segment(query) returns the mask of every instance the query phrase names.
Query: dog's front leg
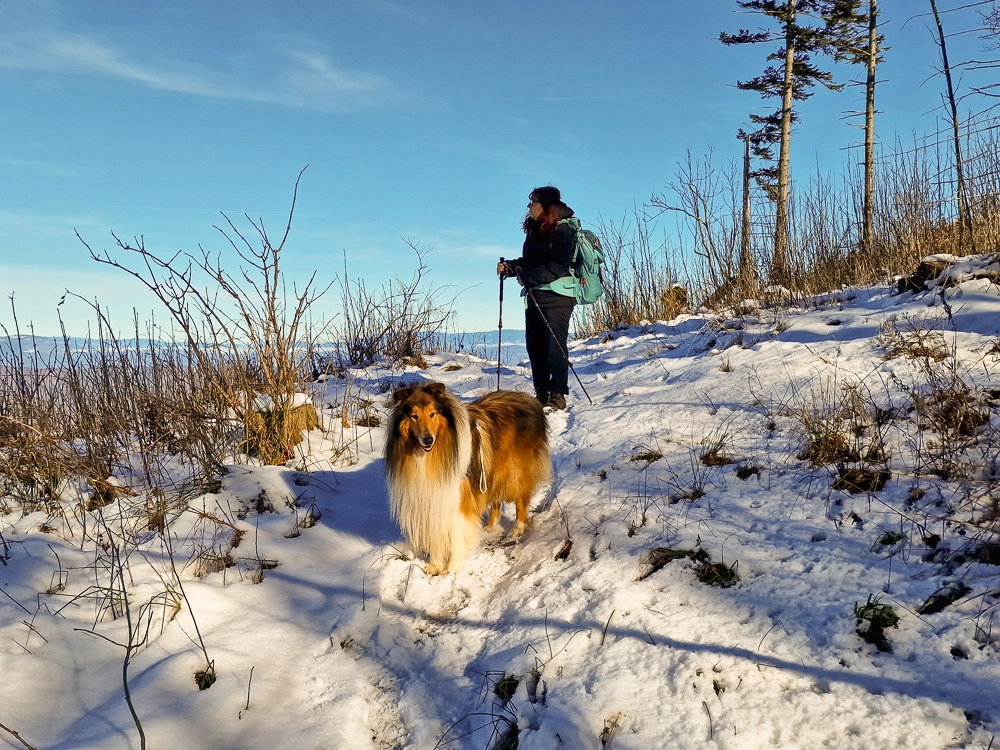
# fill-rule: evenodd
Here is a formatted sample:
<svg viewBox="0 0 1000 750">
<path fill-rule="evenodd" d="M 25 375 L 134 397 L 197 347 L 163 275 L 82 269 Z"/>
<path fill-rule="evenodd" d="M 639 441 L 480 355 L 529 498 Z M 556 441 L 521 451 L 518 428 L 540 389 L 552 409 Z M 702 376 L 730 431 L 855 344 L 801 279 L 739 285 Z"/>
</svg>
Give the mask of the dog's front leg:
<svg viewBox="0 0 1000 750">
<path fill-rule="evenodd" d="M 429 562 L 423 567 L 424 573 L 430 576 L 435 576 L 440 574 L 445 571 L 447 557 L 450 547 L 450 539 L 440 539 L 433 543 L 428 551 L 429 557 Z"/>
<path fill-rule="evenodd" d="M 426 575 L 433 576 L 439 575 L 443 570 L 441 566 L 443 563 L 440 565 L 432 563 L 427 563 L 423 569 Z"/>
<path fill-rule="evenodd" d="M 459 512 L 454 517 L 451 530 L 450 543 L 451 549 L 447 568 L 447 572 L 456 573 L 461 570 L 471 550 L 477 546 L 480 540 L 482 528 L 482 514 L 477 505 L 467 478 L 462 484 L 462 494 Z"/>
</svg>

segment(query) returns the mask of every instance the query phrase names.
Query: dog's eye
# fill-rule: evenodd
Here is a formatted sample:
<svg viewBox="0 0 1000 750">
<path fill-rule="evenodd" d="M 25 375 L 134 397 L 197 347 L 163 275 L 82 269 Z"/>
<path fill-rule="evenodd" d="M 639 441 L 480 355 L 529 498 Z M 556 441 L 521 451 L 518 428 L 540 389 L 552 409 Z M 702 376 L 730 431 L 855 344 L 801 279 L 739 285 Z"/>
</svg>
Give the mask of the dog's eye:
<svg viewBox="0 0 1000 750">
<path fill-rule="evenodd" d="M 436 417 L 438 413 L 434 412 L 430 412 L 427 417 L 432 419 Z"/>
<path fill-rule="evenodd" d="M 419 415 L 415 413 L 413 414 L 411 414 L 411 419 L 415 421 L 419 419 Z"/>
</svg>

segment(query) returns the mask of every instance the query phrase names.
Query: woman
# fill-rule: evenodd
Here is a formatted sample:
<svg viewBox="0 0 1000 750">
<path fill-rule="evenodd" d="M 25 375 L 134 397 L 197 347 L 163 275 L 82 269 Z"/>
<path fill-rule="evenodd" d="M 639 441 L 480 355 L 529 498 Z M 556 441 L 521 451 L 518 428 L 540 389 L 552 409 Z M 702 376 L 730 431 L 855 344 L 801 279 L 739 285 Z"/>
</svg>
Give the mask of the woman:
<svg viewBox="0 0 1000 750">
<path fill-rule="evenodd" d="M 570 320 L 575 302 L 571 287 L 552 283 L 570 275 L 576 239 L 574 230 L 564 220 L 575 214 L 561 199 L 560 191 L 552 186 L 536 187 L 529 195 L 528 212 L 522 224 L 526 237 L 520 259 L 498 263 L 497 272 L 501 278 L 516 277 L 525 289 L 521 296 L 526 296 L 526 346 L 531 366 L 536 398 L 551 410 L 565 410 L 568 391 L 568 361 L 567 344 Z"/>
</svg>

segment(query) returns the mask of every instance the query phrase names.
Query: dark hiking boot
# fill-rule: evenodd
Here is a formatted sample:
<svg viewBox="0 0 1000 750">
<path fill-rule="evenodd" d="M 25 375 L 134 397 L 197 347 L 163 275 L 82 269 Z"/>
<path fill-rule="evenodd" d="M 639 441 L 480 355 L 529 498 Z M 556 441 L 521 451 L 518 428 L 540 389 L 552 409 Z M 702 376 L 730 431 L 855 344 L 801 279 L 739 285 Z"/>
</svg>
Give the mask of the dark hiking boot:
<svg viewBox="0 0 1000 750">
<path fill-rule="evenodd" d="M 546 392 L 537 392 L 535 397 L 543 406 L 543 407 L 547 405 L 549 400 L 549 394 Z"/>
<path fill-rule="evenodd" d="M 546 410 L 551 411 L 560 411 L 566 409 L 566 400 L 565 395 L 558 393 L 550 393 L 546 405 Z"/>
</svg>

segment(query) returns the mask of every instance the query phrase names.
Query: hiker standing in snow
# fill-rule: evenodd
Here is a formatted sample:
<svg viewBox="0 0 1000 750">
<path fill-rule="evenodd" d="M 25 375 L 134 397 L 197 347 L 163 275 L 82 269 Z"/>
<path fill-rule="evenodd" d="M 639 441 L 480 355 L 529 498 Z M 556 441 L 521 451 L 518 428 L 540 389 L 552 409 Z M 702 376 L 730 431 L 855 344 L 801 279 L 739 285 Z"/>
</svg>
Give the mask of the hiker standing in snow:
<svg viewBox="0 0 1000 750">
<path fill-rule="evenodd" d="M 536 398 L 544 405 L 554 410 L 565 410 L 568 391 L 568 363 L 567 344 L 570 320 L 576 300 L 571 287 L 552 283 L 570 277 L 570 266 L 573 260 L 576 239 L 574 229 L 562 220 L 572 217 L 575 213 L 562 201 L 559 189 L 552 186 L 536 187 L 529 195 L 528 212 L 521 224 L 526 235 L 521 258 L 499 262 L 497 272 L 501 278 L 516 277 L 525 290 L 521 295 L 526 297 L 526 346 L 531 366 Z"/>
</svg>

